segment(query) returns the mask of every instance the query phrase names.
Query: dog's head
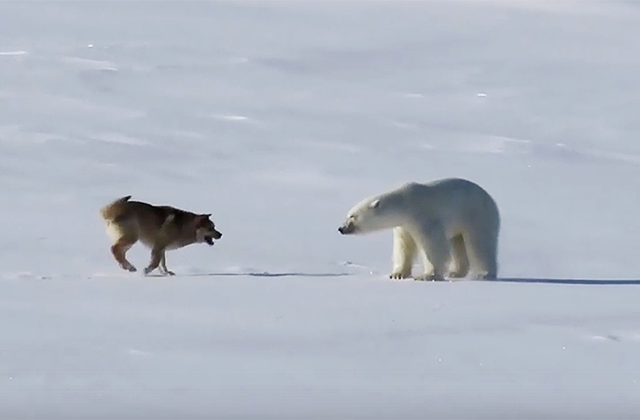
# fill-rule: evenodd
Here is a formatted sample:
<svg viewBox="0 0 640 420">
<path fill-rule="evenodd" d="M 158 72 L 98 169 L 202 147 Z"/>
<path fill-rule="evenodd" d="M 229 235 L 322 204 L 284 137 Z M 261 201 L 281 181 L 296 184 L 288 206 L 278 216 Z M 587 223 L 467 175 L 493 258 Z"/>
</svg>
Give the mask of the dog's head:
<svg viewBox="0 0 640 420">
<path fill-rule="evenodd" d="M 222 233 L 216 230 L 214 222 L 210 218 L 212 214 L 202 214 L 196 216 L 195 220 L 196 238 L 197 242 L 201 243 L 204 242 L 210 245 L 214 245 L 214 239 L 219 239 L 222 237 Z"/>
</svg>

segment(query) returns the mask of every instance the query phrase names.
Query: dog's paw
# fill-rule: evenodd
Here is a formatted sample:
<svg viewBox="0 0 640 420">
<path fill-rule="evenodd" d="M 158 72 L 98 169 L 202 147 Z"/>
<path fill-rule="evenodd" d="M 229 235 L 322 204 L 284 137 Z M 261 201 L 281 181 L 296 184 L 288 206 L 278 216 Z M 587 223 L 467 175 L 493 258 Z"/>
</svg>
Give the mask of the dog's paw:
<svg viewBox="0 0 640 420">
<path fill-rule="evenodd" d="M 135 266 L 131 265 L 125 266 L 126 265 L 121 265 L 121 268 L 127 271 L 132 272 L 136 272 L 137 270 Z"/>
</svg>

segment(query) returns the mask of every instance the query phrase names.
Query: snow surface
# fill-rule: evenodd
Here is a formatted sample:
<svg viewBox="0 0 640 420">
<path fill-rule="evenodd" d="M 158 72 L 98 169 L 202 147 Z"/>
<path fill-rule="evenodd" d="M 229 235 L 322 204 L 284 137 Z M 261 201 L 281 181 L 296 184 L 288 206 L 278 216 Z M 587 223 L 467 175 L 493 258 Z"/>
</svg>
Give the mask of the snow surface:
<svg viewBox="0 0 640 420">
<path fill-rule="evenodd" d="M 0 418 L 177 418 L 627 418 L 640 416 L 640 225 L 637 220 L 640 188 L 640 118 L 640 7 L 633 1 L 519 1 L 453 2 L 0 2 Z M 500 281 L 438 282 L 390 281 L 391 232 L 344 238 L 336 231 L 348 209 L 359 199 L 409 181 L 423 181 L 457 175 L 479 182 L 494 195 L 501 209 Z M 168 253 L 168 264 L 177 277 L 147 277 L 122 271 L 113 260 L 98 209 L 114 198 L 130 194 L 144 201 L 210 213 L 224 236 L 213 248 L 196 245 Z M 148 251 L 138 244 L 128 255 L 140 269 L 148 261 Z"/>
</svg>

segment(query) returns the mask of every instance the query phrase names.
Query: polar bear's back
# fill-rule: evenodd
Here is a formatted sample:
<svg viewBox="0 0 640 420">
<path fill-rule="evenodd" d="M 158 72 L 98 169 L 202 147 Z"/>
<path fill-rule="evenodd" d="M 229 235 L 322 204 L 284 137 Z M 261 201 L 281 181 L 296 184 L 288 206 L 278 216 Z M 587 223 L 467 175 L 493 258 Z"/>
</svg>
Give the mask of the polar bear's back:
<svg viewBox="0 0 640 420">
<path fill-rule="evenodd" d="M 424 183 L 411 182 L 400 188 L 405 196 L 412 196 L 411 201 L 415 203 L 421 202 L 420 212 L 424 211 L 442 220 L 453 230 L 457 231 L 468 225 L 482 225 L 486 229 L 494 231 L 499 230 L 500 220 L 498 206 L 490 194 L 483 188 L 474 182 L 461 178 L 446 178 Z"/>
</svg>

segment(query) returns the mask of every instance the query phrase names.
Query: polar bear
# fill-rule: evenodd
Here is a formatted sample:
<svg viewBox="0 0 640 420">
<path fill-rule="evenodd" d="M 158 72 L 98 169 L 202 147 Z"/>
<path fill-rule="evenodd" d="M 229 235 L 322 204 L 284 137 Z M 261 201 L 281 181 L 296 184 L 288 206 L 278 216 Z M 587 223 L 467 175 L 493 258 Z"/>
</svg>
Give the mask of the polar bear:
<svg viewBox="0 0 640 420">
<path fill-rule="evenodd" d="M 466 277 L 470 271 L 479 279 L 496 279 L 498 269 L 497 258 L 500 216 L 496 202 L 483 188 L 471 181 L 459 178 L 446 178 L 427 183 L 410 182 L 388 192 L 366 198 L 349 210 L 346 220 L 337 230 L 343 235 L 362 234 L 393 228 L 393 270 L 389 277 L 396 279 L 410 278 L 415 255 L 420 255 L 425 271 L 413 278 L 417 280 L 442 280 L 446 277 L 453 278 Z"/>
</svg>

